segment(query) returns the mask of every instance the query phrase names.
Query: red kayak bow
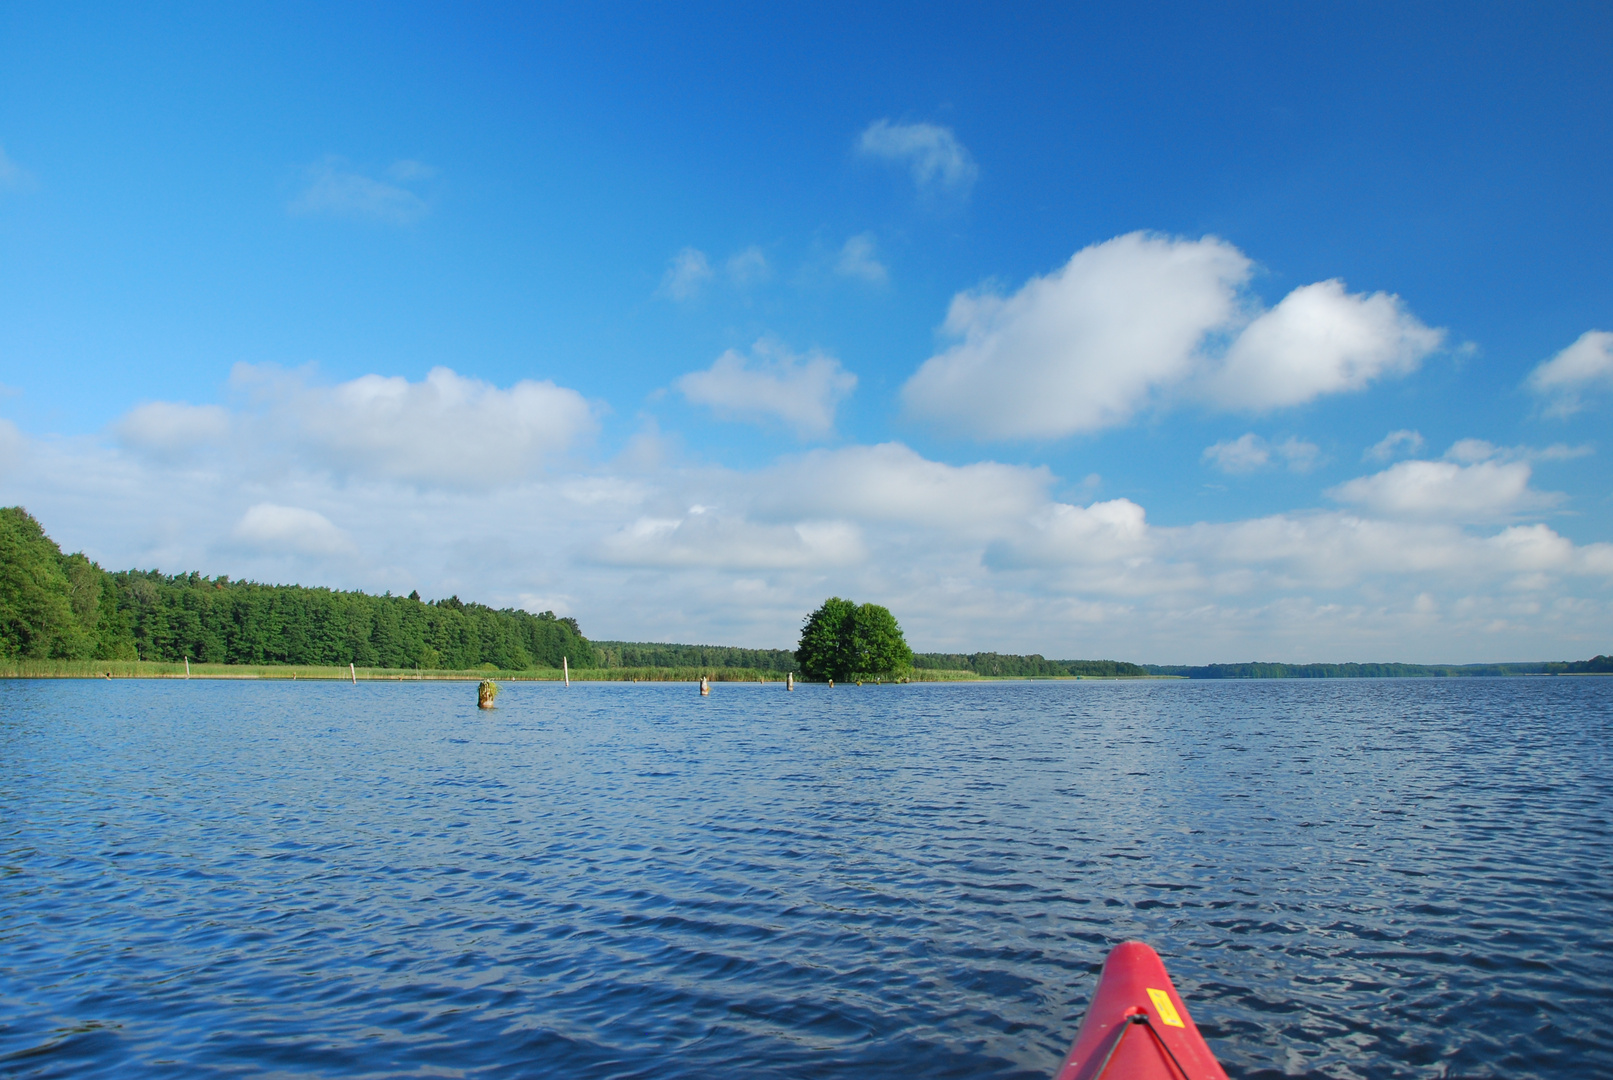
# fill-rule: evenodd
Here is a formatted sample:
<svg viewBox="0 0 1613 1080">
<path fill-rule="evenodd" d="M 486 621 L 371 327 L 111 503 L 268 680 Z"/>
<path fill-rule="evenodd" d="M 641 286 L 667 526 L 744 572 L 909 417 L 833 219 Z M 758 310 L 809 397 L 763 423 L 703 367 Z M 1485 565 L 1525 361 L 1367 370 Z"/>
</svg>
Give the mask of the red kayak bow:
<svg viewBox="0 0 1613 1080">
<path fill-rule="evenodd" d="M 1143 942 L 1125 942 L 1113 949 L 1105 963 L 1098 986 L 1070 1053 L 1055 1080 L 1228 1080 L 1225 1073 L 1197 1029 L 1157 953 Z"/>
</svg>

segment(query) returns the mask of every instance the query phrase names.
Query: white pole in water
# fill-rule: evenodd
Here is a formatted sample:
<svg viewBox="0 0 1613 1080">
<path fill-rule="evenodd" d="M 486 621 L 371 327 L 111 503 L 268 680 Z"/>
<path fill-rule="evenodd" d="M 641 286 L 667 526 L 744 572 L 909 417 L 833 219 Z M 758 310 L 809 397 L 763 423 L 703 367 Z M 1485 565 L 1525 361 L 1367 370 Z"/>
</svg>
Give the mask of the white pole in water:
<svg viewBox="0 0 1613 1080">
<path fill-rule="evenodd" d="M 350 676 L 352 680 L 352 684 L 356 686 L 356 669 L 354 663 L 350 661 Z"/>
<path fill-rule="evenodd" d="M 569 667 L 568 658 L 563 655 L 563 675 L 565 687 L 569 688 L 570 683 L 569 678 Z"/>
<path fill-rule="evenodd" d="M 786 687 L 787 691 L 793 691 L 794 687 L 793 672 L 787 673 Z"/>
<path fill-rule="evenodd" d="M 186 677 L 187 681 L 190 677 L 190 669 L 187 656 L 185 659 L 185 665 Z"/>
</svg>

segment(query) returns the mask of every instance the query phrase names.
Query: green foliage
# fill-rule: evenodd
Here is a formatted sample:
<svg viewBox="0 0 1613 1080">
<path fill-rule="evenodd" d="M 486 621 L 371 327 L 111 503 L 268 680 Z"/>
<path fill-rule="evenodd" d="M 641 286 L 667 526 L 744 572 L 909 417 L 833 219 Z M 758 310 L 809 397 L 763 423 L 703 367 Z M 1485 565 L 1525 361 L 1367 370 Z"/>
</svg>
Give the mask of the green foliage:
<svg viewBox="0 0 1613 1080">
<path fill-rule="evenodd" d="M 796 656 L 804 675 L 809 679 L 846 681 L 858 678 L 895 677 L 907 671 L 912 666 L 913 656 L 893 615 L 887 608 L 873 604 L 859 604 L 832 596 L 805 620 Z"/>
<path fill-rule="evenodd" d="M 845 678 L 850 669 L 851 647 L 850 638 L 854 623 L 855 603 L 832 596 L 806 619 L 796 651 L 797 659 L 806 678 L 822 681 Z"/>
<path fill-rule="evenodd" d="M 153 572 L 130 571 L 111 575 L 118 584 L 120 601 L 128 610 L 138 657 L 149 660 L 191 659 L 223 664 L 353 664 L 369 667 L 473 670 L 489 663 L 501 671 L 560 666 L 563 655 L 579 666 L 591 666 L 597 659 L 572 619 L 463 602 L 456 595 L 430 604 L 416 599 L 295 586 L 274 586 L 189 575 L 166 576 Z"/>
<path fill-rule="evenodd" d="M 1613 657 L 1599 654 L 1589 660 L 1581 661 L 1547 663 L 1543 666 L 1552 674 L 1613 674 Z"/>
<path fill-rule="evenodd" d="M 64 556 L 35 520 L 20 508 L 0 509 L 0 659 L 129 659 L 263 665 L 356 665 L 365 667 L 470 669 L 490 664 L 503 671 L 559 666 L 564 655 L 577 667 L 592 667 L 599 661 L 574 619 L 464 602 L 455 597 L 429 604 L 418 599 L 293 586 L 274 586 L 192 574 L 167 576 L 151 570 L 107 573 L 80 554 Z"/>
<path fill-rule="evenodd" d="M 100 593 L 93 575 L 100 571 L 81 556 L 64 557 L 56 544 L 47 537 L 39 523 L 20 507 L 0 509 L 0 658 L 75 659 L 92 657 L 95 645 L 94 630 L 99 613 Z"/>
<path fill-rule="evenodd" d="M 949 654 L 933 653 L 915 654 L 913 661 L 914 669 L 968 671 L 979 675 L 1005 677 L 1045 677 L 1076 676 L 1097 677 L 1144 676 L 1150 673 L 1142 665 L 1112 660 L 1047 660 L 1039 654 L 1015 655 L 982 652 L 969 654 Z"/>
<path fill-rule="evenodd" d="M 740 647 L 608 641 L 593 641 L 593 645 L 602 668 L 666 668 L 683 667 L 705 669 L 743 668 L 761 671 L 788 672 L 799 670 L 794 651 L 738 648 Z"/>
</svg>

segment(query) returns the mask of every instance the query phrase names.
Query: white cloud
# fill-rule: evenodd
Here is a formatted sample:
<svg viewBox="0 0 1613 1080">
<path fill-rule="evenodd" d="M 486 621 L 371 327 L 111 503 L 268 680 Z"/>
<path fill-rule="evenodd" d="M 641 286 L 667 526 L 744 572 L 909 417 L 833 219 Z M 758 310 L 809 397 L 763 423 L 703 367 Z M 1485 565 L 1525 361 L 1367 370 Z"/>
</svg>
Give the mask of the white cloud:
<svg viewBox="0 0 1613 1080">
<path fill-rule="evenodd" d="M 1378 579 L 1407 577 L 1429 587 L 1441 582 L 1446 592 L 1453 585 L 1460 589 L 1508 587 L 1517 576 L 1542 572 L 1599 577 L 1613 576 L 1613 544 L 1577 546 L 1543 525 L 1512 526 L 1490 535 L 1475 535 L 1453 524 L 1377 520 L 1348 513 L 1333 513 L 1283 514 L 1223 525 L 1197 524 L 1174 535 L 1175 554 L 1216 575 L 1210 582 L 1223 591 L 1252 591 L 1271 586 L 1317 590 L 1347 588 Z"/>
<path fill-rule="evenodd" d="M 1527 451 L 1528 460 L 1539 461 L 1551 461 L 1570 460 L 1591 455 L 1595 452 L 1593 446 L 1586 444 L 1574 446 L 1559 443 L 1537 450 Z"/>
<path fill-rule="evenodd" d="M 1589 391 L 1613 388 L 1613 332 L 1590 330 L 1581 335 L 1576 341 L 1536 368 L 1525 383 L 1531 391 L 1547 399 L 1544 410 L 1547 416 L 1567 416 L 1584 408 L 1583 394 Z"/>
<path fill-rule="evenodd" d="M 599 559 L 611 564 L 647 567 L 707 567 L 737 570 L 817 568 L 839 566 L 861 561 L 867 556 L 858 528 L 844 521 L 805 521 L 790 525 L 765 525 L 696 505 L 684 516 L 673 518 L 642 517 L 604 538 L 599 550 Z"/>
<path fill-rule="evenodd" d="M 0 419 L 0 477 L 21 465 L 29 442 L 12 421 Z"/>
<path fill-rule="evenodd" d="M 1091 595 L 1174 597 L 1177 604 L 1223 604 L 1231 597 L 1363 589 L 1350 599 L 1356 604 L 1378 591 L 1377 582 L 1407 579 L 1449 595 L 1450 589 L 1540 588 L 1545 583 L 1533 576 L 1586 577 L 1613 584 L 1613 543 L 1576 545 L 1542 524 L 1509 526 L 1492 535 L 1476 535 L 1453 523 L 1380 520 L 1345 512 L 1282 514 L 1241 521 L 1163 528 L 1147 524 L 1142 508 L 1125 499 L 1082 507 L 1055 503 L 1015 534 L 989 546 L 987 564 L 1001 572 L 1055 573 L 1068 573 L 1064 581 Z"/>
<path fill-rule="evenodd" d="M 733 255 L 726 261 L 726 270 L 730 280 L 737 286 L 744 287 L 766 280 L 771 275 L 771 268 L 764 252 L 759 246 L 752 245 Z"/>
<path fill-rule="evenodd" d="M 977 177 L 979 172 L 968 151 L 948 128 L 926 123 L 899 124 L 881 118 L 863 131 L 858 140 L 859 151 L 864 155 L 905 165 L 921 193 L 943 192 L 966 197 Z"/>
<path fill-rule="evenodd" d="M 989 546 L 985 556 L 987 564 L 1002 570 L 1055 565 L 1133 565 L 1151 555 L 1155 546 L 1143 507 L 1125 498 L 1093 503 L 1084 507 L 1054 502 L 1032 517 L 1018 536 Z"/>
<path fill-rule="evenodd" d="M 1473 438 L 1465 438 L 1454 442 L 1444 455 L 1446 460 L 1467 464 L 1472 464 L 1491 460 L 1502 454 L 1502 449 L 1484 440 Z M 1509 454 L 1508 457 L 1517 457 L 1517 454 Z"/>
<path fill-rule="evenodd" d="M 674 383 L 689 401 L 710 407 L 721 416 L 755 422 L 782 421 L 803 437 L 826 435 L 832 431 L 837 404 L 854 390 L 857 376 L 845 371 L 836 358 L 815 351 L 805 355 L 796 355 L 777 342 L 762 338 L 752 348 L 749 358 L 732 349 L 721 354 L 709 369 L 686 374 Z"/>
<path fill-rule="evenodd" d="M 714 276 L 706 255 L 698 249 L 686 246 L 673 257 L 663 277 L 660 289 L 661 293 L 676 301 L 686 301 L 698 296 L 705 283 Z"/>
<path fill-rule="evenodd" d="M 302 375 L 238 364 L 231 382 L 250 393 L 271 422 L 265 438 L 288 446 L 303 462 L 342 474 L 457 488 L 486 489 L 533 476 L 543 464 L 595 430 L 593 410 L 577 392 L 546 381 L 521 380 L 506 390 L 437 366 L 420 382 L 372 374 L 333 386 L 313 385 Z"/>
<path fill-rule="evenodd" d="M 1354 479 L 1327 491 L 1337 501 L 1357 505 L 1382 517 L 1465 522 L 1508 520 L 1520 514 L 1546 509 L 1561 502 L 1562 495 L 1536 491 L 1530 487 L 1531 467 L 1524 461 L 1493 460 L 1497 449 L 1478 440 L 1463 440 L 1452 447 L 1448 461 L 1413 460 L 1400 462 L 1379 473 Z"/>
<path fill-rule="evenodd" d="M 1523 461 L 1529 462 L 1569 460 L 1593 454 L 1593 448 L 1589 445 L 1574 446 L 1558 443 L 1539 449 L 1526 446 L 1501 447 L 1476 438 L 1465 438 L 1453 443 L 1443 456 L 1445 460 L 1468 464 L 1484 461 L 1500 461 L 1504 462 Z"/>
<path fill-rule="evenodd" d="M 1444 337 L 1404 311 L 1397 297 L 1349 295 L 1336 280 L 1300 287 L 1264 315 L 1244 292 L 1252 264 L 1236 247 L 1212 237 L 1194 241 L 1133 233 L 1082 249 L 1063 267 L 1044 277 L 1035 277 L 1009 297 L 987 288 L 955 295 L 944 328 L 960 342 L 926 361 L 902 389 L 909 411 L 968 435 L 986 439 L 1054 438 L 1121 425 L 1148 407 L 1193 394 L 1224 408 L 1258 411 L 1302 403 L 1327 393 L 1359 389 L 1374 379 L 1411 370 Z"/>
<path fill-rule="evenodd" d="M 1228 474 L 1248 474 L 1270 467 L 1280 460 L 1293 472 L 1304 473 L 1315 467 L 1320 455 L 1319 447 L 1293 436 L 1274 444 L 1253 433 L 1248 433 L 1235 440 L 1224 440 L 1206 448 L 1200 457 L 1203 461 Z"/>
<path fill-rule="evenodd" d="M 1341 281 L 1329 280 L 1294 289 L 1274 308 L 1258 316 L 1232 341 L 1222 367 L 1211 380 L 1212 396 L 1229 407 L 1261 410 L 1304 403 L 1324 394 L 1358 390 L 1384 375 L 1408 373 L 1442 344 L 1445 332 L 1427 327 L 1406 311 L 1398 297 L 1382 293 L 1348 295 Z"/>
<path fill-rule="evenodd" d="M 35 187 L 34 176 L 6 155 L 4 148 L 0 146 L 0 190 L 29 191 Z"/>
<path fill-rule="evenodd" d="M 1035 468 L 983 462 L 957 466 L 929 460 L 899 442 L 815 451 L 767 470 L 758 477 L 755 499 L 773 514 L 848 515 L 865 522 L 896 523 L 967 533 L 993 530 L 1033 514 L 1044 505 L 1054 477 L 1046 467 Z"/>
<path fill-rule="evenodd" d="M 232 537 L 241 544 L 267 554 L 293 554 L 315 556 L 344 555 L 354 553 L 355 547 L 350 537 L 319 512 L 307 509 L 266 503 L 260 503 L 249 508 L 232 529 Z"/>
<path fill-rule="evenodd" d="M 1421 450 L 1426 442 L 1418 431 L 1406 429 L 1401 429 L 1391 432 L 1363 453 L 1363 460 L 1387 461 L 1403 453 L 1413 454 Z"/>
<path fill-rule="evenodd" d="M 1228 325 L 1237 315 L 1237 292 L 1249 276 L 1250 262 L 1236 248 L 1215 238 L 1186 241 L 1134 233 L 1080 250 L 1066 265 L 1044 277 L 1035 277 L 1008 298 L 986 289 L 954 296 L 944 329 L 962 341 L 925 362 L 903 388 L 903 399 L 910 411 L 975 437 L 994 439 L 1059 437 L 1123 424 L 1167 388 L 1183 381 L 1200 365 L 1199 347 L 1209 330 Z"/>
<path fill-rule="evenodd" d="M 231 429 L 230 415 L 226 409 L 217 405 L 195 406 L 183 403 L 157 401 L 141 404 L 113 424 L 113 431 L 123 444 L 137 450 L 164 457 L 181 457 L 201 448 L 219 444 L 229 437 Z"/>
<path fill-rule="evenodd" d="M 417 221 L 427 213 L 429 206 L 423 198 L 398 184 L 381 181 L 351 170 L 340 158 L 333 157 L 308 168 L 308 187 L 287 207 L 293 214 L 308 215 L 324 214 L 356 218 L 366 218 L 394 225 L 408 225 Z M 412 161 L 399 161 L 389 173 L 400 182 L 423 179 L 435 173 L 428 167 Z"/>
<path fill-rule="evenodd" d="M 836 263 L 836 272 L 844 276 L 857 278 L 872 284 L 881 285 L 888 281 L 888 269 L 878 260 L 876 244 L 872 233 L 863 233 L 849 237 L 842 248 Z"/>
<path fill-rule="evenodd" d="M 1248 474 L 1268 467 L 1271 462 L 1270 448 L 1264 439 L 1252 433 L 1248 433 L 1235 440 L 1217 442 L 1203 451 L 1201 459 L 1223 472 L 1231 474 Z"/>
</svg>

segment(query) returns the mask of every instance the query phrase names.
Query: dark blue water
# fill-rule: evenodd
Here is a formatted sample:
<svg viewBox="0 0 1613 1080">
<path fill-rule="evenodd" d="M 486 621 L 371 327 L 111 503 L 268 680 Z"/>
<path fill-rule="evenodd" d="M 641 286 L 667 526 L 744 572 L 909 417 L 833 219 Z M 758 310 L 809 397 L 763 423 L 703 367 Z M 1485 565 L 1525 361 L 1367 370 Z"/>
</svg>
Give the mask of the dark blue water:
<svg viewBox="0 0 1613 1080">
<path fill-rule="evenodd" d="M 1159 949 L 1214 1049 L 1234 1077 L 1613 1076 L 1613 678 L 1487 680 L 963 684 L 852 688 L 717 685 L 705 700 L 689 685 L 507 684 L 494 713 L 477 712 L 472 684 L 17 682 L 0 684 L 0 1072 L 17 1076 L 640 1077 L 1046 1077 L 1060 1064 L 1111 944 L 1140 937 Z"/>
</svg>

